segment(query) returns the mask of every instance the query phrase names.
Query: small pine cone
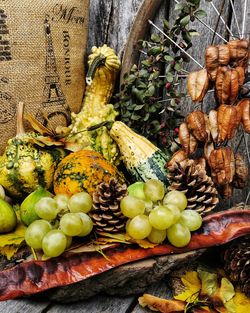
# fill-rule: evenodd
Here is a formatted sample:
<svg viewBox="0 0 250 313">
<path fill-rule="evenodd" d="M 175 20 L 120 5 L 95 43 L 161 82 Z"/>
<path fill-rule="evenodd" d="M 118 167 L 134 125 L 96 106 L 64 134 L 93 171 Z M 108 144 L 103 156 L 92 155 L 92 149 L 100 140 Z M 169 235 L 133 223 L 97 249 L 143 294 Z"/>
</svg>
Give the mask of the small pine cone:
<svg viewBox="0 0 250 313">
<path fill-rule="evenodd" d="M 115 233 L 123 231 L 125 228 L 127 219 L 122 213 L 120 209 L 120 202 L 123 197 L 127 195 L 127 188 L 126 184 L 121 185 L 116 179 L 112 177 L 108 183 L 101 183 L 96 189 L 93 195 L 93 207 L 89 214 L 93 221 L 95 230 L 100 232 L 104 232 Z"/>
<path fill-rule="evenodd" d="M 211 178 L 207 174 L 205 168 L 201 164 L 197 164 L 194 160 L 187 159 L 179 163 L 175 163 L 172 167 L 169 167 L 169 172 L 168 177 L 171 182 L 170 190 L 175 190 L 182 191 L 186 195 L 188 202 L 187 209 L 191 209 L 196 211 L 203 215 L 207 214 L 209 212 L 214 209 L 219 200 L 218 197 L 218 193 Z"/>
<path fill-rule="evenodd" d="M 224 253 L 223 257 L 225 264 L 225 270 L 231 281 L 240 287 L 241 290 L 248 296 L 250 296 L 250 274 L 249 276 L 250 270 L 250 237 L 246 236 L 238 239 L 231 243 Z"/>
</svg>

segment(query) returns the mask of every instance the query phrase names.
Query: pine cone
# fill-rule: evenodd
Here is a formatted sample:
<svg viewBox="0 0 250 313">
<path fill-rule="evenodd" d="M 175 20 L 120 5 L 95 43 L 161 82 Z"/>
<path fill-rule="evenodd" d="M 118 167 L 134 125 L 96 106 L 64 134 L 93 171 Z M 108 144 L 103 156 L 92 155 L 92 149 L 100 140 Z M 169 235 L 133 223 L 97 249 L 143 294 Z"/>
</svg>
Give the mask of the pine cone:
<svg viewBox="0 0 250 313">
<path fill-rule="evenodd" d="M 243 292 L 248 296 L 250 296 L 250 274 L 249 276 L 250 270 L 250 235 L 242 238 L 238 239 L 231 244 L 224 254 L 225 270 L 229 277 L 231 281 L 238 285 Z"/>
<path fill-rule="evenodd" d="M 181 191 L 185 193 L 188 200 L 188 204 L 187 209 L 191 209 L 196 211 L 203 215 L 204 215 L 214 209 L 219 200 L 218 199 L 218 194 L 211 177 L 208 176 L 204 167 L 200 164 L 196 164 L 194 160 L 187 159 L 179 163 L 175 163 L 173 166 L 169 167 L 169 172 L 168 177 L 172 183 L 170 187 L 171 190 L 176 190 Z"/>
<path fill-rule="evenodd" d="M 101 183 L 97 188 L 93 195 L 93 207 L 89 214 L 93 221 L 94 225 L 96 231 L 113 233 L 120 232 L 125 229 L 127 219 L 122 213 L 120 209 L 120 202 L 127 193 L 127 187 L 125 184 L 121 185 L 116 179 L 112 177 L 108 183 Z"/>
</svg>

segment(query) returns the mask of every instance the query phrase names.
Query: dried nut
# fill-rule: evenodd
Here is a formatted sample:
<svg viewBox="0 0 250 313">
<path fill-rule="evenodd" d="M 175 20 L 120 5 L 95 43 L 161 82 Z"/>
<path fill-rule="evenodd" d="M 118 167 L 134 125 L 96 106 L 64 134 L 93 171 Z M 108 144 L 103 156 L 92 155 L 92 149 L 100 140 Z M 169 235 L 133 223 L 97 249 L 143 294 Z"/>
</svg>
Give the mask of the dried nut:
<svg viewBox="0 0 250 313">
<path fill-rule="evenodd" d="M 187 126 L 190 131 L 195 137 L 198 141 L 205 142 L 208 140 L 208 135 L 206 129 L 205 113 L 199 110 L 195 111 L 193 111 L 193 112 L 187 115 L 186 120 Z"/>
<path fill-rule="evenodd" d="M 233 187 L 237 188 L 238 189 L 242 189 L 247 186 L 248 180 L 248 167 L 243 157 L 240 153 L 236 153 L 235 156 L 235 175 L 232 183 Z"/>
<path fill-rule="evenodd" d="M 217 111 L 215 110 L 211 110 L 209 113 L 210 130 L 211 135 L 213 140 L 216 144 L 217 141 L 218 135 L 218 128 L 217 115 Z"/>
<path fill-rule="evenodd" d="M 191 97 L 192 101 L 197 102 L 198 102 L 202 101 L 207 92 L 209 85 L 209 81 L 208 74 L 206 69 L 203 69 L 199 71 L 192 72 L 188 75 L 188 79 L 187 83 L 188 91 Z"/>
<path fill-rule="evenodd" d="M 182 123 L 179 128 L 179 139 L 183 149 L 187 155 L 194 153 L 196 151 L 198 144 L 198 143 L 195 137 L 190 133 L 186 123 Z"/>
<path fill-rule="evenodd" d="M 239 90 L 238 72 L 234 69 L 229 69 L 226 67 L 222 67 L 218 69 L 218 71 L 216 79 L 216 93 L 219 103 L 223 103 L 228 104 L 235 102 L 238 96 Z"/>
<path fill-rule="evenodd" d="M 209 164 L 211 168 L 211 172 L 214 183 L 218 185 L 225 185 L 230 183 L 234 180 L 233 179 L 235 172 L 235 160 L 233 151 L 228 147 L 222 147 L 220 148 L 212 151 L 209 158 Z"/>
<path fill-rule="evenodd" d="M 234 137 L 236 129 L 237 129 L 240 123 L 241 117 L 240 111 L 238 106 L 228 105 L 223 104 L 219 106 L 218 111 L 217 117 L 218 127 L 218 143 L 223 143 L 224 141 L 232 139 Z"/>
<path fill-rule="evenodd" d="M 228 46 L 229 45 L 218 45 L 218 58 L 219 64 L 224 65 L 228 65 L 230 61 L 230 50 Z"/>
<path fill-rule="evenodd" d="M 219 51 L 217 46 L 208 46 L 205 53 L 205 57 L 206 67 L 210 77 L 210 79 L 214 81 L 216 79 L 217 71 L 219 64 Z"/>
<path fill-rule="evenodd" d="M 227 199 L 231 198 L 233 195 L 233 188 L 232 184 L 225 184 L 227 185 L 223 185 L 218 188 L 219 194 L 223 197 L 221 198 Z"/>
<path fill-rule="evenodd" d="M 229 41 L 227 45 L 229 46 L 230 52 L 230 57 L 232 60 L 236 60 L 239 61 L 243 59 L 248 59 L 248 53 L 249 45 L 249 41 L 245 39 L 240 39 L 242 40 L 235 40 Z"/>
<path fill-rule="evenodd" d="M 168 161 L 167 166 L 167 168 L 169 168 L 173 166 L 177 163 L 181 163 L 183 161 L 188 159 L 188 157 L 184 150 L 180 149 L 182 150 L 179 150 L 173 154 L 172 158 Z"/>
<path fill-rule="evenodd" d="M 240 66 L 238 66 L 234 69 L 237 71 L 238 75 L 238 80 L 239 86 L 242 86 L 244 84 L 245 78 L 245 72 L 244 67 Z"/>
<path fill-rule="evenodd" d="M 240 101 L 238 105 L 240 107 L 241 111 L 241 121 L 245 132 L 250 133 L 250 99 L 244 99 Z"/>
</svg>

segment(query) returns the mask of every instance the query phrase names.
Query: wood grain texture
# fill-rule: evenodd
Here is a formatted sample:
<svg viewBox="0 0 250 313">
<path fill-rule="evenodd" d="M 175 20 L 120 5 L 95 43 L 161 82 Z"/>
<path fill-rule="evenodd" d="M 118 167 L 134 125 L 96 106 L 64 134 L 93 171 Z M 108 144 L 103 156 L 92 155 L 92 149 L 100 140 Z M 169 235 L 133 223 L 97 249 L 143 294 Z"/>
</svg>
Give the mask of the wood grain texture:
<svg viewBox="0 0 250 313">
<path fill-rule="evenodd" d="M 0 313 L 41 313 L 48 307 L 49 303 L 50 302 L 41 302 L 37 303 L 30 300 L 25 299 L 21 299 L 19 300 L 14 300 L 2 302 L 0 302 Z"/>
</svg>

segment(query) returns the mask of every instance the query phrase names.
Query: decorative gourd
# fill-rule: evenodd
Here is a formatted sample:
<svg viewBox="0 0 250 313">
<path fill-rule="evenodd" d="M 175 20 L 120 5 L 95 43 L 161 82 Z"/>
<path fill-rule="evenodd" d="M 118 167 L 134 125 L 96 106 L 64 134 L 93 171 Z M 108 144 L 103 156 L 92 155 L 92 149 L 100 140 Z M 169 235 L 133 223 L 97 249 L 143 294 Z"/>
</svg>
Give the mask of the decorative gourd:
<svg viewBox="0 0 250 313">
<path fill-rule="evenodd" d="M 108 182 L 111 177 L 116 177 L 119 182 L 124 182 L 123 176 L 117 169 L 117 168 L 108 161 L 99 153 L 94 151 L 86 150 L 82 150 L 72 153 L 63 159 L 59 164 L 55 173 L 54 180 L 54 190 L 55 194 L 65 194 L 72 195 L 82 191 L 86 191 L 91 194 L 93 193 L 98 185 L 103 182 Z"/>
<path fill-rule="evenodd" d="M 20 198 L 23 198 L 34 190 L 39 186 L 41 186 L 47 189 L 51 189 L 52 187 L 54 172 L 57 165 L 62 158 L 66 155 L 63 149 L 53 147 L 49 147 L 42 141 L 45 138 L 35 133 L 25 133 L 24 131 L 22 117 L 23 119 L 23 105 L 21 102 L 18 107 L 17 122 L 17 136 L 9 140 L 4 154 L 0 158 L 0 183 L 5 189 L 9 195 Z"/>
<path fill-rule="evenodd" d="M 72 124 L 67 128 L 62 128 L 62 132 L 66 135 L 63 140 L 65 142 L 67 150 L 76 151 L 83 149 L 94 150 L 100 152 L 108 161 L 115 162 L 118 156 L 118 150 L 117 146 L 110 136 L 105 126 L 91 131 L 85 131 L 90 127 L 106 121 L 114 120 L 118 114 L 114 109 L 113 105 L 109 103 L 114 88 L 116 76 L 120 68 L 120 62 L 113 49 L 110 48 L 106 45 L 100 47 L 92 47 L 92 53 L 88 59 L 89 68 L 86 79 L 87 85 L 85 96 L 83 103 L 83 107 L 80 113 L 76 114 L 72 113 Z"/>
<path fill-rule="evenodd" d="M 145 181 L 152 178 L 160 180 L 168 185 L 166 164 L 169 159 L 165 154 L 148 140 L 144 137 L 139 135 L 133 131 L 127 126 L 123 123 L 119 121 L 115 121 L 112 126 L 110 132 L 111 137 L 115 140 L 118 145 L 121 154 L 121 158 L 132 177 L 136 181 Z"/>
</svg>

